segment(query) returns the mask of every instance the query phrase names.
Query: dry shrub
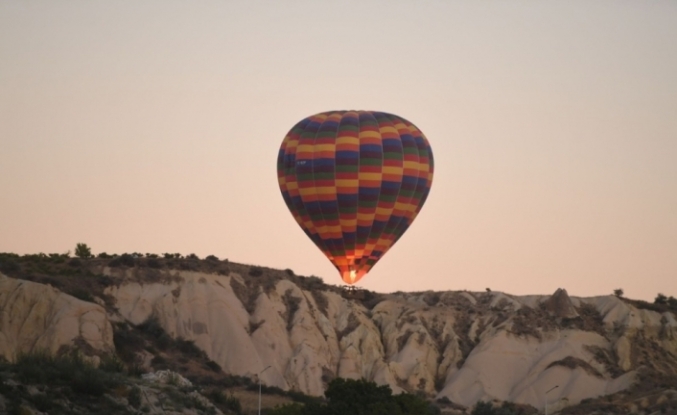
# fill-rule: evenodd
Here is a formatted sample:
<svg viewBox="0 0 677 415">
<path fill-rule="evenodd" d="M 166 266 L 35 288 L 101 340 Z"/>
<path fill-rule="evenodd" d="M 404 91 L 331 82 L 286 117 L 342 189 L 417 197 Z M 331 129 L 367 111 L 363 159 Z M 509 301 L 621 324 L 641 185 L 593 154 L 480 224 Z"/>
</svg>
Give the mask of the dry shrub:
<svg viewBox="0 0 677 415">
<path fill-rule="evenodd" d="M 427 337 L 427 334 L 424 332 L 419 332 L 418 335 L 417 339 L 417 343 L 420 345 L 422 345 L 424 344 Z"/>
<path fill-rule="evenodd" d="M 425 293 L 423 297 L 423 301 L 429 306 L 433 306 L 437 305 L 440 301 L 441 293 L 437 292 L 430 291 L 430 292 Z"/>
<path fill-rule="evenodd" d="M 290 280 L 303 289 L 309 291 L 324 290 L 328 288 L 328 287 L 321 278 L 313 275 L 309 276 L 310 277 L 300 276 L 288 275 Z"/>
<path fill-rule="evenodd" d="M 615 378 L 623 374 L 625 372 L 618 366 L 618 358 L 614 350 L 608 350 L 598 346 L 586 345 L 585 344 L 584 348 L 591 353 L 596 361 L 604 365 L 607 372 L 614 378 Z"/>
<path fill-rule="evenodd" d="M 556 361 L 555 361 L 548 365 L 546 369 L 551 367 L 558 366 L 563 366 L 573 370 L 578 367 L 583 368 L 587 373 L 599 378 L 603 378 L 603 375 L 596 369 L 586 362 L 581 359 L 571 356 L 567 356 L 566 358 Z"/>
<path fill-rule="evenodd" d="M 413 332 L 411 329 L 407 329 L 403 334 L 398 337 L 396 341 L 397 343 L 398 348 L 398 352 L 402 350 L 408 341 L 411 336 L 412 336 Z"/>
<path fill-rule="evenodd" d="M 468 305 L 460 310 L 461 312 L 456 315 L 454 321 L 453 330 L 457 337 L 457 341 L 459 349 L 461 352 L 461 357 L 457 363 L 458 368 L 462 367 L 462 366 L 476 344 L 470 337 L 470 330 L 472 326 L 474 318 L 476 318 L 475 310 L 466 298 L 464 298 Z"/>
<path fill-rule="evenodd" d="M 230 278 L 230 284 L 231 288 L 236 296 L 240 301 L 243 305 L 245 309 L 249 314 L 253 314 L 255 310 L 256 302 L 259 292 L 257 288 L 253 289 L 241 283 L 235 278 Z"/>
<path fill-rule="evenodd" d="M 580 317 L 569 319 L 562 319 L 561 324 L 562 328 L 573 328 L 581 330 L 595 332 L 608 339 L 607 333 L 604 327 L 603 317 L 594 305 L 582 302 L 580 306 L 575 308 Z"/>
<path fill-rule="evenodd" d="M 337 331 L 337 337 L 339 341 L 344 337 L 351 333 L 360 325 L 359 321 L 355 315 L 355 314 L 351 313 L 348 318 L 348 321 L 345 328 L 340 331 Z"/>
<path fill-rule="evenodd" d="M 311 293 L 314 299 L 315 303 L 322 314 L 328 317 L 328 300 L 326 295 L 324 292 L 317 290 L 312 290 Z"/>
<path fill-rule="evenodd" d="M 282 297 L 282 300 L 285 305 L 286 310 L 283 316 L 287 322 L 287 331 L 291 330 L 293 326 L 293 318 L 298 309 L 301 302 L 301 298 L 296 297 L 292 295 L 293 289 L 288 289 Z"/>
<path fill-rule="evenodd" d="M 359 300 L 365 308 L 372 311 L 374 307 L 381 302 L 387 299 L 387 296 L 382 294 L 367 290 L 358 290 L 361 294 L 361 298 Z"/>
<path fill-rule="evenodd" d="M 551 317 L 543 308 L 535 309 L 530 307 L 524 306 L 516 311 L 512 319 L 512 325 L 509 331 L 511 333 L 518 336 L 533 337 L 540 340 L 542 339 L 541 330 L 546 331 L 550 331 L 556 329 L 558 325 L 553 317 Z"/>
</svg>

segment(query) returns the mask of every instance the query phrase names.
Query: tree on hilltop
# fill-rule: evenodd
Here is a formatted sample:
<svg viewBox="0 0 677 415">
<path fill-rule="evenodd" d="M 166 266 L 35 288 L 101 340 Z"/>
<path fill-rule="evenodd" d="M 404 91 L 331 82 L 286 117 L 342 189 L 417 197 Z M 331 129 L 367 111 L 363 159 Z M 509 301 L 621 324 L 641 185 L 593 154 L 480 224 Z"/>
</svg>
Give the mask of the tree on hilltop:
<svg viewBox="0 0 677 415">
<path fill-rule="evenodd" d="M 76 246 L 75 251 L 75 255 L 80 258 L 86 259 L 92 257 L 91 250 L 85 243 L 77 243 Z"/>
</svg>

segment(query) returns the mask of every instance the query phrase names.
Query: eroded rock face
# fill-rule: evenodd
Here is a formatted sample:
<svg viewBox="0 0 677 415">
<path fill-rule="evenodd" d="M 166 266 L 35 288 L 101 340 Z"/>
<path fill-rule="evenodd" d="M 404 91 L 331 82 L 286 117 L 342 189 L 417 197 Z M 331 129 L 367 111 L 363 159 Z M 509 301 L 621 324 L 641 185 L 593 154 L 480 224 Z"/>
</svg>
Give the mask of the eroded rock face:
<svg viewBox="0 0 677 415">
<path fill-rule="evenodd" d="M 151 281 L 138 278 L 139 269 L 102 270 L 117 282 L 105 291 L 116 300 L 115 318 L 138 324 L 155 317 L 169 335 L 193 341 L 228 373 L 252 378 L 268 366 L 272 366 L 260 376 L 265 384 L 321 396 L 328 381 L 335 377 L 362 378 L 389 385 L 394 391 L 421 392 L 432 398 L 445 398 L 467 407 L 481 400 L 505 400 L 544 408 L 544 393 L 555 385 L 559 386 L 548 394 L 548 404 L 554 408 L 578 403 L 583 399 L 614 393 L 632 385 L 639 367 L 677 374 L 677 362 L 664 362 L 664 356 L 677 355 L 677 322 L 672 314 L 640 309 L 614 296 L 586 298 L 569 297 L 563 289 L 550 296 L 513 296 L 498 292 L 433 292 L 390 294 L 366 302 L 333 290 L 305 289 L 290 279 L 257 279 L 232 273 L 227 276 L 188 271 L 165 271 Z M 48 344 L 52 350 L 80 335 L 97 348 L 111 347 L 112 335 L 102 308 L 64 295 L 51 287 L 4 278 L 0 283 L 0 305 L 3 311 L 1 346 L 3 351 L 30 350 L 31 344 Z M 25 340 L 17 330 L 22 320 L 37 328 Z M 36 315 L 48 317 L 49 322 L 65 318 L 64 323 L 38 325 Z M 22 300 L 23 291 L 52 300 Z M 15 322 L 8 315 L 24 316 Z"/>
<path fill-rule="evenodd" d="M 568 295 L 567 290 L 559 288 L 553 295 L 542 303 L 545 310 L 549 312 L 553 316 L 560 318 L 566 318 L 570 319 L 580 317 Z"/>
<path fill-rule="evenodd" d="M 49 286 L 28 281 L 13 279 L 0 274 L 0 356 L 12 361 L 21 353 L 44 351 L 55 354 L 63 347 L 69 347 L 90 348 L 95 352 L 114 352 L 112 328 L 105 311 L 101 306 L 75 298 Z"/>
<path fill-rule="evenodd" d="M 565 290 L 559 290 L 552 296 L 510 296 L 499 292 L 476 293 L 463 292 L 417 293 L 386 296 L 371 309 L 336 292 L 309 292 L 287 280 L 280 280 L 271 285 L 250 287 L 248 298 L 232 289 L 247 286 L 247 279 L 233 273 L 228 277 L 178 271 L 181 282 L 145 285 L 131 283 L 110 289 L 123 316 L 137 325 L 154 314 L 171 335 L 191 339 L 228 372 L 252 377 L 268 365 L 273 366 L 261 376 L 267 384 L 320 396 L 328 380 L 336 376 L 347 378 L 364 378 L 388 385 L 395 391 L 421 392 L 436 398 L 446 397 L 467 407 L 481 400 L 507 400 L 543 408 L 545 391 L 554 385 L 560 387 L 548 395 L 550 405 L 560 401 L 574 404 L 583 399 L 616 392 L 632 385 L 638 363 L 632 360 L 633 340 L 637 334 L 660 337 L 667 351 L 675 348 L 675 320 L 647 310 L 638 310 L 613 296 L 584 299 L 569 297 Z"/>
</svg>

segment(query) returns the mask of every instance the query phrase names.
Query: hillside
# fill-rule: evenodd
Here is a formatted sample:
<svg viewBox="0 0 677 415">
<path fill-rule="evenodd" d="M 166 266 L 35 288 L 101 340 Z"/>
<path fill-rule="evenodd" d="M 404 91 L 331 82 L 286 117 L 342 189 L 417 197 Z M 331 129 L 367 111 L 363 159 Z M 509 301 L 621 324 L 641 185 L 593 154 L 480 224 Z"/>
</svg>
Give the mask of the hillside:
<svg viewBox="0 0 677 415">
<path fill-rule="evenodd" d="M 341 288 L 324 284 L 320 278 L 297 276 L 292 272 L 238 264 L 212 257 L 202 260 L 195 257 L 124 255 L 83 259 L 56 255 L 27 255 L 0 254 L 0 353 L 9 363 L 28 353 L 44 352 L 60 356 L 77 349 L 95 364 L 116 357 L 130 374 L 171 368 L 205 389 L 205 393 L 242 393 L 265 367 L 272 366 L 261 375 L 262 382 L 284 399 L 304 399 L 300 393 L 319 397 L 333 378 L 363 378 L 389 387 L 395 392 L 414 392 L 435 402 L 442 413 L 468 413 L 478 401 L 513 402 L 524 408 L 524 413 L 543 411 L 547 397 L 549 413 L 576 414 L 603 413 L 650 413 L 662 410 L 677 412 L 677 323 L 675 302 L 647 303 L 610 295 L 587 298 L 569 297 L 564 289 L 546 296 L 514 296 L 504 293 L 455 291 L 381 294 L 366 291 L 344 292 Z"/>
</svg>

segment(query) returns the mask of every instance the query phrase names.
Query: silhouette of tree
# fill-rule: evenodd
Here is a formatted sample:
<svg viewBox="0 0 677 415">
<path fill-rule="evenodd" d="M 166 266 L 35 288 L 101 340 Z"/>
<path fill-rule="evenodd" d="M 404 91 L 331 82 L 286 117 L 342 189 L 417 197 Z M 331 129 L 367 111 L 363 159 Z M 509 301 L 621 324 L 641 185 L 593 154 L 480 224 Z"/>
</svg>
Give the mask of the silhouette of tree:
<svg viewBox="0 0 677 415">
<path fill-rule="evenodd" d="M 77 243 L 76 246 L 75 251 L 75 255 L 80 258 L 86 259 L 92 257 L 91 250 L 85 243 Z"/>
</svg>

